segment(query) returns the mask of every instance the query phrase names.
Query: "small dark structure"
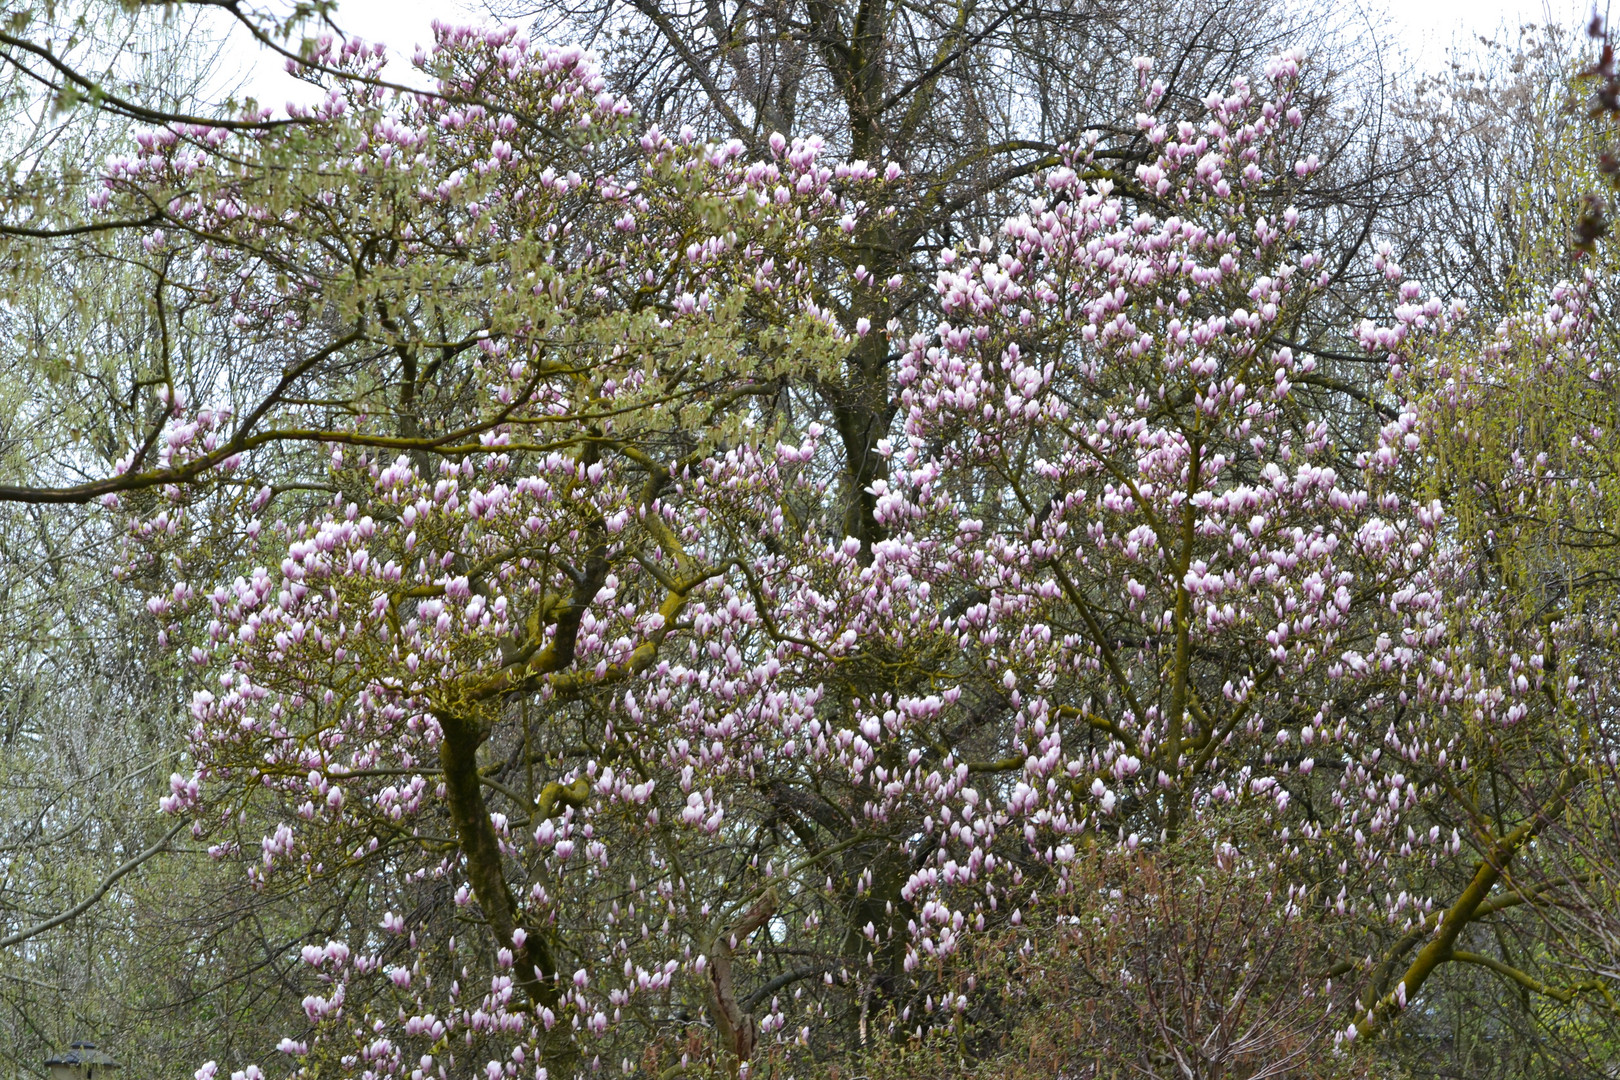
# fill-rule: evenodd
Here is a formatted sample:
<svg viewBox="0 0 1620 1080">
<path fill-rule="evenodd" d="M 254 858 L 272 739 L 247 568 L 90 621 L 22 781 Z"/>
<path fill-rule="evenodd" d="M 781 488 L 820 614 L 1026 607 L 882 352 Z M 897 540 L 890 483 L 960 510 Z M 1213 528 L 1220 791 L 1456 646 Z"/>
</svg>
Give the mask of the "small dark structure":
<svg viewBox="0 0 1620 1080">
<path fill-rule="evenodd" d="M 94 1043 L 86 1041 L 74 1041 L 64 1054 L 48 1059 L 45 1063 L 48 1069 L 51 1080 L 91 1080 L 95 1077 L 106 1077 L 109 1071 L 121 1068 L 120 1064 L 107 1054 L 97 1049 Z"/>
</svg>

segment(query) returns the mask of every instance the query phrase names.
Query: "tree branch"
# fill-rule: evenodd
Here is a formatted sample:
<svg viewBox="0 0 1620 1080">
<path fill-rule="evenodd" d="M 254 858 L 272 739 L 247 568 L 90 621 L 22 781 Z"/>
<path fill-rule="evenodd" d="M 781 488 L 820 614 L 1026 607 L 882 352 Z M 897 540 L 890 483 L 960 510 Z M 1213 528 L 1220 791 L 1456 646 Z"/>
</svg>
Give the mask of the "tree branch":
<svg viewBox="0 0 1620 1080">
<path fill-rule="evenodd" d="M 125 862 L 109 874 L 88 897 L 71 908 L 57 915 L 14 933 L 0 940 L 0 948 L 10 947 L 46 932 L 81 915 L 101 900 L 117 881 L 167 848 L 174 837 L 180 833 L 187 823 L 181 821 L 176 823 L 162 839 Z"/>
</svg>

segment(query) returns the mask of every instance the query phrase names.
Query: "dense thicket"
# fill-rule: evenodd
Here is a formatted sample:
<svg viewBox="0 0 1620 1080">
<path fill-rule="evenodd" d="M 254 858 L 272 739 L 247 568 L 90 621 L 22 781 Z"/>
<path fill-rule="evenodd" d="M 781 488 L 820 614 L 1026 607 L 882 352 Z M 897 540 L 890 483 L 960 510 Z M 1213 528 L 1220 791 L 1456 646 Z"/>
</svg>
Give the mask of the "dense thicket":
<svg viewBox="0 0 1620 1080">
<path fill-rule="evenodd" d="M 156 11 L 17 12 L 2 35 L 14 119 L 3 235 L 8 261 L 3 487 L 7 650 L 0 909 L 8 1062 L 25 1074 L 70 1037 L 95 1030 L 138 1070 L 356 1075 L 915 1075 L 1602 1075 L 1614 1056 L 1616 579 L 1608 250 L 1570 257 L 1565 237 L 1601 181 L 1601 129 L 1568 111 L 1575 45 L 1538 39 L 1400 96 L 1339 26 L 1252 3 L 1144 6 L 668 5 L 513 9 L 534 31 L 443 28 L 416 61 L 431 90 L 394 86 L 377 49 L 241 18 L 326 95 L 290 116 L 210 104 L 176 88 L 203 72 Z"/>
</svg>

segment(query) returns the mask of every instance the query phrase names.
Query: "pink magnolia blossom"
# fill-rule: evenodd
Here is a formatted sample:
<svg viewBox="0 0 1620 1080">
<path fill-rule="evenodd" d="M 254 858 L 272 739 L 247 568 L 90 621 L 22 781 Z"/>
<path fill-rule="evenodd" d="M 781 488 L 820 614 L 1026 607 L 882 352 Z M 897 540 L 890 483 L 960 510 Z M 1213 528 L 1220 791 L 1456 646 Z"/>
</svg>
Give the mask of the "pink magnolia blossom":
<svg viewBox="0 0 1620 1080">
<path fill-rule="evenodd" d="M 882 538 L 868 546 L 833 529 L 836 463 L 819 424 L 795 428 L 758 403 L 776 376 L 848 343 L 808 252 L 880 214 L 881 181 L 866 163 L 824 164 L 819 141 L 770 136 L 770 161 L 655 131 L 624 138 L 624 112 L 580 50 L 536 48 L 512 33 L 443 28 L 427 65 L 448 95 L 388 100 L 356 83 L 315 109 L 352 165 L 349 184 L 308 191 L 299 211 L 272 211 L 200 149 L 254 142 L 273 159 L 270 137 L 160 131 L 108 170 L 110 190 L 203 190 L 180 216 L 194 228 L 243 240 L 220 258 L 233 305 L 251 326 L 302 318 L 324 289 L 374 300 L 404 281 L 455 286 L 469 257 L 519 268 L 489 291 L 489 326 L 465 333 L 481 430 L 434 466 L 360 423 L 322 449 L 331 502 L 279 517 L 268 487 L 240 505 L 250 569 L 213 588 L 174 584 L 149 605 L 195 673 L 190 781 L 177 775 L 162 808 L 223 831 L 249 807 L 271 825 L 245 870 L 255 889 L 368 875 L 385 914 L 347 941 L 305 946 L 305 1024 L 281 1044 L 302 1070 L 403 1077 L 581 1070 L 621 1055 L 684 994 L 729 1017 L 723 987 L 777 944 L 858 941 L 842 962 L 804 976 L 850 989 L 865 965 L 911 979 L 895 1001 L 931 1028 L 958 1025 L 970 1000 L 950 976 L 967 943 L 1068 892 L 1089 844 L 1141 850 L 1202 828 L 1223 874 L 1253 858 L 1223 823 L 1252 820 L 1300 881 L 1338 878 L 1337 897 L 1289 889 L 1278 910 L 1440 934 L 1444 898 L 1418 894 L 1425 870 L 1474 857 L 1424 816 L 1497 732 L 1540 721 L 1594 690 L 1547 659 L 1578 644 L 1563 624 L 1511 631 L 1492 597 L 1477 595 L 1445 504 L 1416 483 L 1439 427 L 1480 390 L 1477 369 L 1433 392 L 1426 347 L 1453 322 L 1380 248 L 1372 260 L 1396 290 L 1391 320 L 1351 331 L 1389 375 L 1374 403 L 1384 423 L 1362 448 L 1302 396 L 1326 385 L 1311 350 L 1290 341 L 1330 284 L 1293 194 L 1318 163 L 1299 148 L 1295 56 L 1207 101 L 1199 120 L 1139 119 L 1155 159 L 1136 168 L 1134 195 L 1101 178 L 1090 146 L 1072 149 L 996 236 L 941 253 L 925 328 L 900 335 L 895 429 L 876 445 L 890 469 L 870 490 Z M 297 218 L 369 189 L 403 176 L 414 201 L 389 225 L 399 260 L 351 282 Z M 800 1052 L 830 1011 L 777 996 L 733 1032 L 732 1054 Z M 234 446 L 227 417 L 174 402 L 165 461 L 210 463 Z M 131 525 L 132 558 L 172 557 L 196 523 L 181 497 Z M 1586 302 L 1574 287 L 1531 329 L 1573 364 Z M 322 40 L 305 66 L 366 72 L 381 53 Z M 448 94 L 493 84 L 539 112 L 504 111 Z M 488 929 L 397 914 L 450 901 Z M 615 136 L 639 156 L 634 177 L 593 156 Z M 695 190 L 724 224 L 681 216 Z M 1539 483 L 1543 465 L 1518 461 L 1512 484 Z M 791 317 L 805 338 L 752 328 Z M 1504 655 L 1478 659 L 1484 634 L 1501 636 Z M 887 288 L 861 273 L 826 288 Z M 1137 61 L 1149 107 L 1164 93 Z M 1421 991 L 1401 981 L 1384 1014 Z M 272 254 L 287 288 L 268 287 Z"/>
</svg>

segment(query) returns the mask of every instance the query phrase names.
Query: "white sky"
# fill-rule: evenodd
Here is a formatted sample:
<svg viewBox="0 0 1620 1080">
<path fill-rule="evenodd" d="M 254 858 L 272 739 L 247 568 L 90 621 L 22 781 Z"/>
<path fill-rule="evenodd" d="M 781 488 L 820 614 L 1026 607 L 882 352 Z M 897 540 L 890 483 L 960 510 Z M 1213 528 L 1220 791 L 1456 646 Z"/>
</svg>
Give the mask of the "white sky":
<svg viewBox="0 0 1620 1080">
<path fill-rule="evenodd" d="M 1592 13 L 1592 0 L 1368 0 L 1370 7 L 1387 11 L 1401 31 L 1406 44 L 1425 67 L 1431 67 L 1443 61 L 1446 48 L 1453 43 L 1470 44 L 1477 35 L 1491 33 L 1501 27 L 1512 27 L 1526 23 L 1582 26 Z M 1598 0 L 1599 10 L 1608 10 L 1608 0 Z"/>
<path fill-rule="evenodd" d="M 1469 46 L 1478 35 L 1526 22 L 1580 25 L 1591 13 L 1591 0 L 1349 0 L 1365 7 L 1373 18 L 1387 13 L 1398 36 L 1394 43 L 1404 50 L 1415 67 L 1430 70 L 1443 64 L 1448 45 Z M 487 17 L 469 14 L 470 6 L 463 0 L 339 0 L 337 23 L 348 32 L 370 41 L 384 41 L 395 58 L 387 75 L 405 80 L 414 44 L 432 42 L 431 21 L 436 17 L 452 22 L 483 22 Z M 278 108 L 289 99 L 309 100 L 308 88 L 285 74 L 281 60 L 257 53 L 250 38 L 239 29 L 229 35 L 222 59 L 221 78 L 245 77 L 247 90 L 264 105 Z M 1609 0 L 1598 0 L 1606 8 Z"/>
</svg>

